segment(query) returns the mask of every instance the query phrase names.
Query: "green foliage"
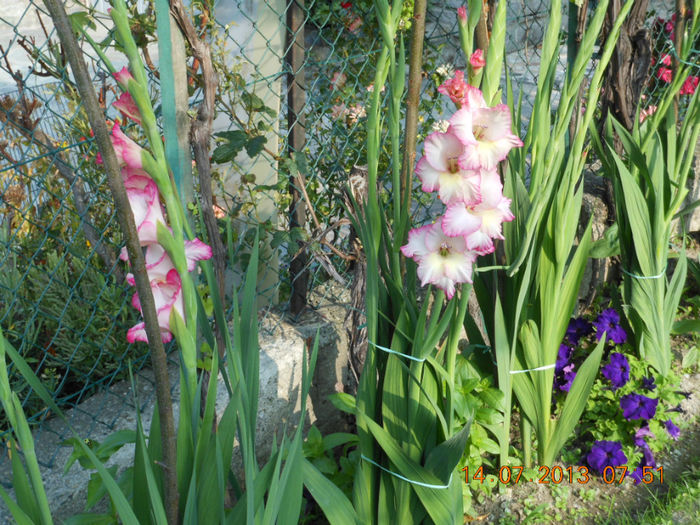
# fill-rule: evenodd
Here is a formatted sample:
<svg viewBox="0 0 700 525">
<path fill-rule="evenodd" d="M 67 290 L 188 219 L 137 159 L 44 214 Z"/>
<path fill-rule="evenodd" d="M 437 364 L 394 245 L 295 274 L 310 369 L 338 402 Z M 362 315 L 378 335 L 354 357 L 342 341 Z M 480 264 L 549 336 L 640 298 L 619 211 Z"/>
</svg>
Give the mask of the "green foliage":
<svg viewBox="0 0 700 525">
<path fill-rule="evenodd" d="M 89 376 L 94 384 L 104 377 L 124 377 L 124 360 L 142 357 L 146 349 L 128 344 L 122 331 L 135 321 L 134 311 L 125 304 L 124 288 L 106 277 L 87 254 L 77 252 L 75 246 L 69 251 L 48 251 L 41 253 L 41 263 L 30 266 L 25 276 L 16 268 L 0 275 L 0 315 L 6 328 L 8 342 L 19 349 L 27 362 L 32 364 L 61 405 L 72 406 L 78 393 L 82 396 L 91 391 L 84 380 Z M 9 377 L 15 391 L 22 397 L 27 394 L 28 385 L 14 370 Z M 32 417 L 45 406 L 33 393 L 23 406 Z"/>
<path fill-rule="evenodd" d="M 479 273 L 475 288 L 497 363 L 499 387 L 504 394 L 505 416 L 498 435 L 501 465 L 507 465 L 510 440 L 510 416 L 511 398 L 514 390 L 523 415 L 535 429 L 538 447 L 538 462 L 543 465 L 552 464 L 581 413 L 600 359 L 602 347 L 592 353 L 583 373 L 578 374 L 564 410 L 558 419 L 551 419 L 551 393 L 554 376 L 553 365 L 570 316 L 574 309 L 590 246 L 590 224 L 578 243 L 576 238 L 582 198 L 581 177 L 585 158 L 584 147 L 588 127 L 594 116 L 604 69 L 609 61 L 622 23 L 633 3 L 629 0 L 622 9 L 601 52 L 601 58 L 588 88 L 586 110 L 571 129 L 572 116 L 578 105 L 585 70 L 590 61 L 604 21 L 607 2 L 600 2 L 589 22 L 574 63 L 570 66 L 556 112 L 553 107 L 554 73 L 559 57 L 559 30 L 561 26 L 561 2 L 552 2 L 549 23 L 542 49 L 537 92 L 523 147 L 512 150 L 504 177 L 504 194 L 511 198 L 516 219 L 504 225 L 505 261 L 493 259 L 488 264 L 506 263 L 508 279 L 504 281 L 485 273 Z M 515 130 L 519 128 L 520 117 L 509 85 L 507 94 L 515 124 Z"/>
</svg>

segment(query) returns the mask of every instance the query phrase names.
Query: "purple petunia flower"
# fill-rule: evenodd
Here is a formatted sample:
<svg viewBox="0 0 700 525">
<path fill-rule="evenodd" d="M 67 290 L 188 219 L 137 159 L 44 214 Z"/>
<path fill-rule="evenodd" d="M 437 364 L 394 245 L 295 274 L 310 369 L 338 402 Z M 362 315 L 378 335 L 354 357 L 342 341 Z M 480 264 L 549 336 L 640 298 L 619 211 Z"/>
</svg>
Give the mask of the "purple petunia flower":
<svg viewBox="0 0 700 525">
<path fill-rule="evenodd" d="M 643 395 L 634 393 L 623 396 L 620 400 L 620 406 L 623 411 L 623 415 L 627 420 L 638 419 L 651 419 L 654 417 L 658 403 L 658 399 L 653 399 Z"/>
<path fill-rule="evenodd" d="M 560 345 L 556 362 L 555 371 L 558 372 L 562 371 L 564 367 L 568 365 L 570 359 L 573 352 L 573 348 L 563 343 Z"/>
<path fill-rule="evenodd" d="M 570 320 L 566 333 L 566 336 L 571 344 L 577 346 L 581 338 L 591 333 L 593 330 L 591 323 L 581 317 L 577 317 Z"/>
<path fill-rule="evenodd" d="M 614 391 L 624 386 L 629 380 L 630 365 L 627 359 L 622 353 L 612 353 L 608 364 L 602 368 L 601 373 L 605 377 L 611 382 L 612 390 Z"/>
<path fill-rule="evenodd" d="M 601 339 L 604 332 L 606 333 L 606 342 L 611 340 L 617 344 L 623 344 L 627 339 L 627 335 L 625 331 L 620 325 L 620 318 L 618 313 L 612 308 L 608 308 L 601 313 L 594 323 L 596 330 L 596 337 L 598 341 Z"/>
<path fill-rule="evenodd" d="M 648 444 L 641 439 L 641 445 L 636 438 L 635 440 L 636 444 L 641 448 L 643 455 L 637 467 L 630 475 L 636 485 L 642 481 L 643 477 L 643 467 L 647 467 L 656 468 L 656 462 L 652 452 Z M 647 426 L 648 433 L 653 436 L 649 431 Z"/>
<path fill-rule="evenodd" d="M 678 439 L 680 432 L 680 430 L 673 422 L 671 419 L 668 420 L 664 422 L 667 430 L 669 434 L 674 440 Z"/>
<path fill-rule="evenodd" d="M 576 372 L 574 371 L 575 365 L 572 363 L 562 369 L 562 373 L 557 377 L 557 381 L 558 387 L 561 391 L 569 392 L 574 379 L 576 376 Z"/>
<path fill-rule="evenodd" d="M 647 422 L 638 429 L 635 434 L 635 441 L 634 439 L 636 445 L 641 447 L 646 445 L 646 443 L 643 439 L 647 437 L 654 438 L 655 436 L 650 430 Z"/>
<path fill-rule="evenodd" d="M 654 391 L 656 387 L 655 383 L 655 379 L 653 376 L 649 376 L 642 379 L 642 388 L 648 391 Z"/>
<path fill-rule="evenodd" d="M 627 462 L 627 458 L 622 449 L 622 445 L 616 441 L 611 441 L 601 440 L 594 443 L 587 457 L 587 461 L 591 467 L 601 473 L 606 466 L 616 466 L 623 465 Z"/>
</svg>

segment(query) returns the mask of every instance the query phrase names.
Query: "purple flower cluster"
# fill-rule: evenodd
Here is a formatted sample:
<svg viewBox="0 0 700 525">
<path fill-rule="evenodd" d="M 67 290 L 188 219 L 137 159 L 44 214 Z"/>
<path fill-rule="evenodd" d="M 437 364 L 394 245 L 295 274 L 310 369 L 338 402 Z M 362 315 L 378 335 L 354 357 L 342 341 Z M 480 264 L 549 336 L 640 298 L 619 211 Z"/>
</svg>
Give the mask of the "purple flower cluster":
<svg viewBox="0 0 700 525">
<path fill-rule="evenodd" d="M 623 417 L 628 420 L 637 419 L 643 419 L 648 420 L 654 418 L 659 400 L 650 398 L 640 394 L 632 393 L 624 396 L 620 399 L 620 406 L 623 411 Z"/>
<path fill-rule="evenodd" d="M 602 375 L 610 381 L 613 391 L 614 391 L 624 386 L 629 380 L 630 367 L 627 359 L 624 354 L 616 352 L 610 355 L 609 363 L 602 368 L 601 371 Z"/>
<path fill-rule="evenodd" d="M 594 323 L 596 330 L 596 337 L 599 342 L 605 332 L 606 334 L 606 342 L 612 341 L 616 344 L 621 344 L 627 341 L 627 334 L 620 324 L 620 315 L 612 308 L 608 308 L 601 313 Z"/>
<path fill-rule="evenodd" d="M 601 440 L 594 443 L 587 457 L 588 464 L 594 469 L 600 473 L 602 473 L 605 467 L 609 466 L 613 467 L 623 465 L 627 463 L 627 458 L 622 449 L 621 443 L 614 441 Z"/>
</svg>

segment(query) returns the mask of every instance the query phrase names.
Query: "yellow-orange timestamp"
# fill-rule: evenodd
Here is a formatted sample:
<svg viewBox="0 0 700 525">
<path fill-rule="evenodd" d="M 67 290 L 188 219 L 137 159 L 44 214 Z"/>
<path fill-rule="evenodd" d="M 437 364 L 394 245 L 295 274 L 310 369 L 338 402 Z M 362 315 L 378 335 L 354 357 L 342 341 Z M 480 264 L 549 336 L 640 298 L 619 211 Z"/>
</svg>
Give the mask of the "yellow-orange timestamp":
<svg viewBox="0 0 700 525">
<path fill-rule="evenodd" d="M 524 467 L 520 466 L 502 466 L 498 472 L 498 482 L 505 484 L 516 484 L 520 482 L 536 482 L 540 484 L 559 484 L 563 482 L 585 484 L 591 480 L 588 467 L 584 466 L 575 467 L 571 466 L 567 467 L 556 466 L 552 467 L 540 466 L 538 470 L 539 478 L 522 478 Z M 601 480 L 607 484 L 621 484 L 629 472 L 627 466 L 606 466 L 601 473 Z M 651 484 L 657 477 L 660 484 L 664 481 L 662 465 L 655 468 L 646 466 L 642 468 L 640 481 L 646 484 Z M 476 469 L 471 479 L 483 483 L 486 478 L 483 467 L 481 466 Z M 465 483 L 470 483 L 469 466 L 461 469 L 465 474 Z"/>
</svg>

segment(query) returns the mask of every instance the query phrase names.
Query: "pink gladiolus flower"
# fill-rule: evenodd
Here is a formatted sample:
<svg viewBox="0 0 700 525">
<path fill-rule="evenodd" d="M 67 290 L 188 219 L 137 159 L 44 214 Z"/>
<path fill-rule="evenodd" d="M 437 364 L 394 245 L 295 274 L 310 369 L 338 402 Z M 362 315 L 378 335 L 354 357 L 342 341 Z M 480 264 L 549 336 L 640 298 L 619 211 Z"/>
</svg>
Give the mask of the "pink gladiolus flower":
<svg viewBox="0 0 700 525">
<path fill-rule="evenodd" d="M 157 280 L 166 280 L 167 274 L 174 266 L 170 257 L 162 246 L 156 243 L 147 246 L 145 256 L 145 263 L 148 276 L 150 281 Z M 194 239 L 185 241 L 185 255 L 187 263 L 187 270 L 190 272 L 195 269 L 197 261 L 210 259 L 212 256 L 212 248 L 196 238 Z M 133 287 L 135 284 L 134 274 L 128 273 L 126 277 L 127 283 Z M 125 247 L 119 257 L 123 260 L 128 260 L 128 256 Z"/>
<path fill-rule="evenodd" d="M 151 287 L 155 302 L 163 344 L 172 340 L 172 334 L 170 331 L 170 315 L 173 308 L 182 318 L 184 311 L 180 276 L 173 267 L 167 273 L 165 279 L 161 280 L 151 280 Z M 145 328 L 145 323 L 141 322 L 129 329 L 127 333 L 127 341 L 133 343 L 136 341 L 148 341 Z M 137 292 L 132 297 L 132 305 L 142 313 L 140 301 Z"/>
<path fill-rule="evenodd" d="M 118 100 L 113 103 L 113 107 L 120 111 L 125 115 L 140 124 L 141 122 L 141 117 L 138 109 L 132 97 L 128 92 L 123 92 L 120 96 Z"/>
<path fill-rule="evenodd" d="M 444 291 L 448 299 L 454 295 L 456 283 L 472 283 L 473 264 L 477 256 L 476 252 L 467 249 L 465 239 L 461 237 L 448 237 L 443 232 L 441 218 L 436 223 L 411 230 L 408 237 L 408 243 L 400 248 L 405 257 L 413 258 L 418 265 L 417 273 L 422 285 L 433 284 Z"/>
<path fill-rule="evenodd" d="M 672 71 L 670 68 L 664 67 L 660 67 L 657 71 L 657 78 L 661 80 L 666 83 L 670 83 L 672 80 Z"/>
<path fill-rule="evenodd" d="M 142 148 L 122 132 L 118 124 L 115 123 L 110 137 L 118 160 L 121 165 L 131 169 L 142 169 L 142 163 L 141 156 Z M 98 153 L 96 160 L 97 164 L 102 164 L 102 158 Z"/>
<path fill-rule="evenodd" d="M 436 132 L 429 135 L 425 142 L 425 154 L 418 163 L 416 169 L 416 174 L 422 182 L 422 189 L 426 192 L 438 191 L 439 198 L 447 205 L 457 202 L 464 202 L 470 205 L 476 204 L 481 201 L 479 186 L 481 178 L 480 170 L 463 170 L 459 167 L 458 160 L 463 152 L 464 147 L 457 137 L 448 131 L 447 133 Z"/>
<path fill-rule="evenodd" d="M 128 67 L 123 67 L 121 70 L 113 74 L 115 79 L 121 88 L 122 90 L 126 91 L 128 86 L 128 81 L 134 78 L 133 77 L 127 68 Z"/>
<path fill-rule="evenodd" d="M 164 219 L 157 186 L 151 178 L 139 176 L 131 176 L 125 182 L 126 191 L 134 217 L 140 242 L 142 246 L 144 246 L 158 242 L 156 230 L 156 226 L 158 222 L 166 224 Z"/>
<path fill-rule="evenodd" d="M 684 82 L 681 88 L 679 93 L 682 95 L 693 95 L 697 88 L 700 80 L 698 76 L 689 76 Z"/>
<path fill-rule="evenodd" d="M 459 160 L 460 167 L 464 169 L 482 169 L 493 170 L 499 162 L 504 159 L 512 147 L 519 147 L 523 145 L 522 141 L 511 132 L 511 118 L 508 106 L 501 104 L 494 107 L 464 107 L 456 112 L 450 120 L 450 129 L 466 147 Z"/>
<path fill-rule="evenodd" d="M 474 51 L 469 60 L 473 70 L 475 73 L 482 69 L 486 64 L 482 49 L 478 49 Z"/>
<path fill-rule="evenodd" d="M 463 203 L 455 203 L 449 206 L 442 221 L 443 232 L 449 236 L 460 236 L 465 238 L 467 249 L 475 251 L 480 254 L 490 253 L 494 250 L 493 239 L 503 239 L 501 227 L 502 223 L 513 220 L 514 216 L 509 209 L 511 201 L 502 195 L 502 185 L 497 172 L 482 176 L 480 188 L 482 199 L 478 205 L 467 205 Z"/>
<path fill-rule="evenodd" d="M 640 123 L 644 122 L 646 119 L 654 114 L 658 108 L 656 105 L 652 105 L 640 112 L 640 118 L 639 116 Z"/>
<path fill-rule="evenodd" d="M 663 54 L 661 59 L 660 62 L 662 65 L 669 66 L 671 65 L 671 56 L 667 54 Z"/>
<path fill-rule="evenodd" d="M 464 79 L 464 71 L 456 70 L 453 78 L 447 80 L 438 87 L 438 92 L 448 96 L 458 107 L 463 107 L 467 102 L 470 90 L 476 89 L 466 83 Z"/>
<path fill-rule="evenodd" d="M 466 8 L 465 6 L 461 6 L 457 8 L 458 21 L 463 24 L 467 24 L 467 13 Z"/>
</svg>

